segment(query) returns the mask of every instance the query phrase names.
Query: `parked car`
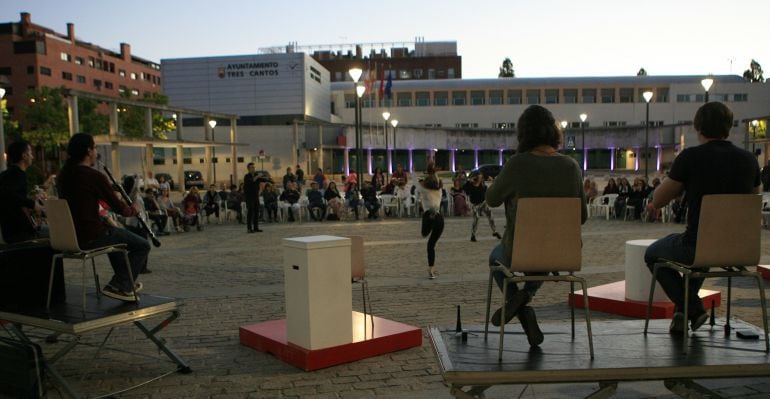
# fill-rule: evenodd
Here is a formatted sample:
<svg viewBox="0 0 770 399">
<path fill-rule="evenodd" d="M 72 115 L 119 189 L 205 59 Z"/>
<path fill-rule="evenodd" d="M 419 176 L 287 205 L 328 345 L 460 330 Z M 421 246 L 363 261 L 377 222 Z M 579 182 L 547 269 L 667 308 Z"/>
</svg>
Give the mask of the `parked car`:
<svg viewBox="0 0 770 399">
<path fill-rule="evenodd" d="M 155 177 L 159 182 L 161 177 L 163 177 L 165 181 L 169 183 L 170 189 L 173 191 L 175 189 L 175 185 L 173 180 L 170 174 L 164 173 L 157 173 L 156 172 Z"/>
<path fill-rule="evenodd" d="M 265 170 L 258 170 L 256 171 L 257 175 L 261 175 L 269 182 L 274 184 L 274 181 L 271 176 L 269 172 Z"/>
<path fill-rule="evenodd" d="M 187 190 L 194 186 L 198 187 L 199 189 L 203 189 L 205 186 L 202 175 L 200 171 L 190 170 L 184 170 L 184 184 L 185 190 Z"/>
<path fill-rule="evenodd" d="M 484 164 L 486 165 L 481 165 L 477 168 L 469 172 L 469 177 L 481 173 L 485 179 L 490 178 L 496 178 L 502 169 L 502 166 L 495 164 Z"/>
</svg>

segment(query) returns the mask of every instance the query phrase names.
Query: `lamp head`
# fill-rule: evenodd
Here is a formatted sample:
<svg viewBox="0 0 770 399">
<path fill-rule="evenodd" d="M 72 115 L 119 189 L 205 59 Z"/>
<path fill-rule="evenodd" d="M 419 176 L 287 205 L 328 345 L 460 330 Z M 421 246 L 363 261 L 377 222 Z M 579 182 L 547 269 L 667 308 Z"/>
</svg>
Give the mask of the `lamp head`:
<svg viewBox="0 0 770 399">
<path fill-rule="evenodd" d="M 564 120 L 560 122 L 560 124 L 562 128 L 562 129 L 566 129 L 566 128 L 568 124 L 569 123 L 565 120 Z"/>
<path fill-rule="evenodd" d="M 706 78 L 702 80 L 701 83 L 705 91 L 708 92 L 711 86 L 713 85 L 714 81 L 712 78 Z"/>
<path fill-rule="evenodd" d="M 1 87 L 0 88 L 0 98 L 1 100 L 4 96 L 6 92 L 6 89 Z"/>
<path fill-rule="evenodd" d="M 756 128 L 758 126 L 759 122 L 758 120 L 752 120 L 751 123 L 752 127 Z"/>
<path fill-rule="evenodd" d="M 649 104 L 653 96 L 653 92 L 651 91 L 645 91 L 642 95 L 646 102 Z"/>
<path fill-rule="evenodd" d="M 385 110 L 382 114 L 383 119 L 386 121 L 390 118 L 391 115 L 390 112 L 386 111 Z"/>
<path fill-rule="evenodd" d="M 366 87 L 362 85 L 358 84 L 356 86 L 356 93 L 358 98 L 361 98 L 364 94 L 366 90 Z"/>
<path fill-rule="evenodd" d="M 178 114 L 174 113 L 173 112 L 172 117 L 176 122 L 177 118 L 177 115 Z"/>
<path fill-rule="evenodd" d="M 582 113 L 579 115 L 579 119 L 580 117 L 581 122 L 585 122 L 587 118 L 587 114 L 586 113 Z"/>
<path fill-rule="evenodd" d="M 214 129 L 217 124 L 217 121 L 213 119 L 210 119 L 208 123 L 211 128 Z"/>
<path fill-rule="evenodd" d="M 363 72 L 361 68 L 351 68 L 348 72 L 354 83 L 358 82 Z"/>
<path fill-rule="evenodd" d="M 391 119 L 391 124 L 394 128 L 397 127 L 397 126 L 399 122 L 397 119 L 393 119 L 392 121 Z"/>
</svg>

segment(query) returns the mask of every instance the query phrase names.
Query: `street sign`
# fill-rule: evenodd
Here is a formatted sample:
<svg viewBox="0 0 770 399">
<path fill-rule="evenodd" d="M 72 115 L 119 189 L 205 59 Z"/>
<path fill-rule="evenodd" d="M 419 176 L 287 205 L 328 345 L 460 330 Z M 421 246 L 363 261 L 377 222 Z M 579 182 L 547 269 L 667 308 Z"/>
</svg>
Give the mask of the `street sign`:
<svg viewBox="0 0 770 399">
<path fill-rule="evenodd" d="M 575 136 L 573 135 L 569 135 L 567 136 L 566 137 L 566 143 L 565 147 L 574 149 L 576 147 L 575 144 Z"/>
</svg>

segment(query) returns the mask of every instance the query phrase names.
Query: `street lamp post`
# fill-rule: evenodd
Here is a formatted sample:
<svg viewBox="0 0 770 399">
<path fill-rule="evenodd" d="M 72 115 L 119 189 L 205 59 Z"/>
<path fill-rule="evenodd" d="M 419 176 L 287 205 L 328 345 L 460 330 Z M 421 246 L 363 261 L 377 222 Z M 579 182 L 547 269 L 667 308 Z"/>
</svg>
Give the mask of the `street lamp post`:
<svg viewBox="0 0 770 399">
<path fill-rule="evenodd" d="M 711 78 L 704 78 L 701 82 L 703 89 L 704 87 L 705 93 L 705 101 L 703 102 L 708 103 L 709 101 L 709 90 L 713 84 L 715 79 Z"/>
<path fill-rule="evenodd" d="M 582 166 L 583 172 L 583 178 L 586 174 L 587 164 L 586 156 L 587 158 L 587 152 L 585 146 L 585 122 L 587 119 L 587 113 L 580 113 L 579 117 L 581 121 L 581 146 L 583 154 L 582 158 L 583 168 Z"/>
<path fill-rule="evenodd" d="M 3 115 L 2 100 L 7 90 L 1 87 L 0 88 L 0 172 L 5 171 L 7 167 L 6 163 L 5 154 L 4 124 Z"/>
<path fill-rule="evenodd" d="M 385 146 L 386 152 L 386 161 L 385 176 L 387 182 L 388 173 L 390 169 L 391 163 L 390 151 L 389 148 L 387 127 L 389 119 L 391 115 L 387 110 L 382 113 L 382 115 L 384 122 Z"/>
<path fill-rule="evenodd" d="M 348 72 L 353 81 L 355 90 L 355 106 L 354 110 L 355 114 L 355 126 L 356 148 L 356 174 L 357 178 L 356 183 L 360 193 L 362 174 L 361 176 L 362 169 L 361 160 L 362 156 L 360 118 L 360 108 L 361 106 L 360 99 L 366 87 L 358 85 L 358 82 L 363 72 L 361 68 L 351 68 Z"/>
<path fill-rule="evenodd" d="M 645 146 L 644 150 L 645 170 L 644 168 L 645 176 L 645 181 L 649 180 L 648 179 L 648 165 L 650 156 L 649 151 L 649 112 L 650 102 L 653 96 L 653 91 L 646 91 L 643 93 L 643 97 L 646 103 L 646 108 L 645 131 Z"/>
<path fill-rule="evenodd" d="M 394 147 L 394 151 L 398 150 L 397 149 L 397 144 L 396 140 L 397 136 L 396 137 L 397 131 L 397 126 L 399 122 L 397 119 L 394 119 L 390 121 L 391 124 L 394 129 L 393 134 L 394 138 L 393 143 Z"/>
<path fill-rule="evenodd" d="M 752 146 L 752 151 L 757 157 L 756 150 L 756 143 L 755 145 L 756 137 L 756 130 L 758 126 L 759 122 L 758 120 L 753 120 L 751 121 L 752 131 L 752 139 L 753 137 Z M 748 149 L 748 137 L 747 138 L 747 142 L 746 149 Z M 748 135 L 748 131 L 747 134 Z"/>
<path fill-rule="evenodd" d="M 208 123 L 212 131 L 212 143 L 215 143 L 212 147 L 212 155 L 213 177 L 213 181 L 215 185 L 216 183 L 216 162 L 217 164 L 216 156 L 215 133 L 215 126 L 217 125 L 217 121 L 213 119 L 211 119 Z"/>
<path fill-rule="evenodd" d="M 566 134 L 566 129 L 568 125 L 568 123 L 566 120 L 562 120 L 560 123 L 560 125 L 562 129 L 562 135 L 564 136 L 565 132 Z M 563 143 L 563 144 L 566 149 L 567 142 Z"/>
</svg>

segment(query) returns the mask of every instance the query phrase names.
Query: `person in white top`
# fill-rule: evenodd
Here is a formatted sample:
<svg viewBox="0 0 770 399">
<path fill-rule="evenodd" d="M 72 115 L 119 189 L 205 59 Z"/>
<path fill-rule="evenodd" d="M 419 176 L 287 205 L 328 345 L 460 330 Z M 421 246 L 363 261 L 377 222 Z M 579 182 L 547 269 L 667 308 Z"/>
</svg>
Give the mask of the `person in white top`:
<svg viewBox="0 0 770 399">
<path fill-rule="evenodd" d="M 427 175 L 419 182 L 418 187 L 424 210 L 422 221 L 421 232 L 423 237 L 429 237 L 427 245 L 428 267 L 428 274 L 430 279 L 436 279 L 436 274 L 434 270 L 435 260 L 435 246 L 444 230 L 444 221 L 440 211 L 442 181 L 436 177 L 434 164 L 432 162 L 427 165 Z"/>
</svg>

